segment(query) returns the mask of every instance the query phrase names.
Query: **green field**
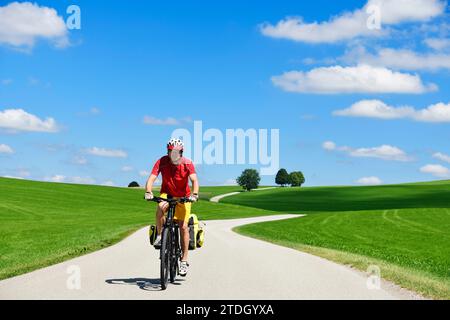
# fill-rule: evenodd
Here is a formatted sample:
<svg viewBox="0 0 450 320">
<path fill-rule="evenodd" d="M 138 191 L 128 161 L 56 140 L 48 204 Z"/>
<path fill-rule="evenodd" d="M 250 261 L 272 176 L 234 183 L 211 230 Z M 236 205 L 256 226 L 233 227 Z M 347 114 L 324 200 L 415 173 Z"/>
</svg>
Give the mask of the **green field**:
<svg viewBox="0 0 450 320">
<path fill-rule="evenodd" d="M 450 181 L 441 181 L 437 183 L 425 183 L 368 187 L 281 188 L 273 190 L 245 193 L 223 199 L 224 202 L 293 213 L 307 213 L 305 217 L 282 221 L 254 224 L 240 227 L 235 230 L 240 233 L 312 253 L 340 263 L 348 264 L 365 271 L 372 264 L 380 266 L 383 278 L 394 281 L 402 286 L 416 291 L 428 297 L 450 299 Z"/>
<path fill-rule="evenodd" d="M 122 188 L 69 184 L 52 183 L 0 178 L 0 279 L 20 274 L 102 248 L 118 241 L 139 228 L 154 222 L 155 203 L 143 201 L 143 190 Z M 236 218 L 276 214 L 273 212 L 256 208 L 249 208 L 231 204 L 220 204 L 201 201 L 193 206 L 193 212 L 197 213 L 202 220 Z"/>
</svg>

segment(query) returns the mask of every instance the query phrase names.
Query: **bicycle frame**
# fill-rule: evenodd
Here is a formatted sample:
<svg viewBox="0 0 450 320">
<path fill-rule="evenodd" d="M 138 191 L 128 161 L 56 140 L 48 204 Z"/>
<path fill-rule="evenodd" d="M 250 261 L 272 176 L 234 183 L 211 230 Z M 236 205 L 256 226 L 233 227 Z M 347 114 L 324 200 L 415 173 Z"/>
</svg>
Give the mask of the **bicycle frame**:
<svg viewBox="0 0 450 320">
<path fill-rule="evenodd" d="M 167 283 L 170 274 L 170 280 L 172 284 L 179 272 L 178 267 L 178 261 L 181 257 L 180 234 L 178 224 L 174 222 L 175 208 L 178 203 L 184 203 L 190 200 L 186 198 L 174 199 L 168 199 L 157 197 L 151 199 L 157 203 L 164 201 L 169 203 L 169 209 L 161 233 L 162 234 L 160 254 L 161 268 L 161 286 L 164 291 L 167 287 Z M 166 241 L 168 237 L 169 241 Z"/>
</svg>

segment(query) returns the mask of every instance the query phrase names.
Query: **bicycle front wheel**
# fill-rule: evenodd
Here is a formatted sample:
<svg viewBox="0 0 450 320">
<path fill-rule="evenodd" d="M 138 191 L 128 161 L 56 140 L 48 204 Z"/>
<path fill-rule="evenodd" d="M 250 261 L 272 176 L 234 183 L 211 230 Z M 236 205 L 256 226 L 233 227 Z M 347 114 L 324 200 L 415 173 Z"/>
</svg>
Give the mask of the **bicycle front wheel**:
<svg viewBox="0 0 450 320">
<path fill-rule="evenodd" d="M 178 239 L 178 233 L 176 228 L 173 234 L 173 235 L 171 243 L 172 243 L 170 253 L 170 282 L 174 284 L 176 277 L 178 273 L 178 254 L 177 250 L 178 246 L 177 245 L 179 240 Z"/>
<path fill-rule="evenodd" d="M 164 291 L 167 287 L 170 267 L 170 263 L 171 241 L 171 233 L 169 232 L 169 228 L 164 228 L 162 234 L 162 238 L 161 242 L 162 242 L 160 254 L 160 261 L 161 259 L 160 268 L 160 273 L 161 287 Z"/>
</svg>

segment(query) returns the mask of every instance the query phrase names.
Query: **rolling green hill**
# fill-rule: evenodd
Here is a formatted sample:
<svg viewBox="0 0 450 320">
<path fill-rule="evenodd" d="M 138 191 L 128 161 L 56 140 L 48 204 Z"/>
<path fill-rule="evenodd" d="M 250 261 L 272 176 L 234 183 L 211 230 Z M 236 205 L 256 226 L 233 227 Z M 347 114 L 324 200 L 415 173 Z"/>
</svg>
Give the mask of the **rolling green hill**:
<svg viewBox="0 0 450 320">
<path fill-rule="evenodd" d="M 0 279 L 20 274 L 102 248 L 118 241 L 139 228 L 154 222 L 155 203 L 143 201 L 143 190 L 99 186 L 53 183 L 0 178 Z M 238 205 L 211 203 L 207 201 L 201 201 L 193 205 L 193 210 L 202 220 L 235 218 L 276 214 L 270 211 L 256 208 L 242 207 Z M 213 187 L 208 187 L 209 192 L 214 192 Z"/>
<path fill-rule="evenodd" d="M 256 207 L 280 212 L 299 213 L 307 213 L 305 217 L 281 221 L 248 225 L 235 229 L 243 234 L 315 254 L 340 263 L 351 265 L 364 271 L 371 265 L 378 265 L 381 269 L 382 277 L 430 297 L 450 299 L 450 181 L 440 181 L 436 183 L 423 183 L 366 187 L 281 188 L 272 190 L 244 193 L 223 199 L 223 202 Z"/>
<path fill-rule="evenodd" d="M 437 183 L 425 183 L 390 185 L 363 187 L 319 187 L 297 188 L 281 188 L 251 192 L 247 192 L 234 196 L 225 198 L 220 202 L 242 205 L 281 212 L 296 213 L 294 212 L 311 213 L 325 211 L 346 211 L 369 210 L 399 209 L 408 208 L 450 208 L 450 181 L 441 181 Z"/>
</svg>

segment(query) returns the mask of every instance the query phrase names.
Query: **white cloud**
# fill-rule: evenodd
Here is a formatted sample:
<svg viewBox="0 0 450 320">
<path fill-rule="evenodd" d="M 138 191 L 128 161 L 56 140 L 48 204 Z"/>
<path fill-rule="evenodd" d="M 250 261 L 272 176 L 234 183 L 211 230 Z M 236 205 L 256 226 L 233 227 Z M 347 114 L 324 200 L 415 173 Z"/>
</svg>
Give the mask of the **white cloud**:
<svg viewBox="0 0 450 320">
<path fill-rule="evenodd" d="M 134 168 L 130 166 L 123 166 L 121 169 L 121 171 L 125 172 L 129 172 L 134 170 Z"/>
<path fill-rule="evenodd" d="M 150 116 L 144 116 L 143 123 L 149 125 L 158 125 L 165 126 L 178 125 L 182 122 L 181 121 L 171 117 L 169 117 L 165 119 L 161 119 Z"/>
<path fill-rule="evenodd" d="M 383 34 L 383 30 L 379 30 L 368 27 L 368 21 L 371 14 L 366 11 L 369 8 L 375 6 L 380 9 L 381 26 L 398 24 L 403 22 L 422 21 L 426 21 L 445 12 L 446 1 L 434 0 L 369 0 L 363 8 L 359 9 L 336 16 L 327 21 L 307 23 L 300 18 L 287 18 L 278 22 L 275 26 L 267 23 L 260 26 L 261 33 L 269 37 L 287 39 L 300 42 L 313 43 L 333 43 L 362 36 L 379 36 Z"/>
<path fill-rule="evenodd" d="M 379 159 L 393 161 L 411 161 L 414 159 L 408 155 L 404 151 L 397 147 L 389 145 L 382 145 L 377 147 L 365 148 L 354 148 L 346 146 L 337 146 L 333 141 L 327 141 L 321 146 L 325 149 L 329 151 L 337 151 L 344 152 L 350 156 L 353 157 L 378 158 Z"/>
<path fill-rule="evenodd" d="M 51 133 L 58 132 L 59 128 L 56 122 L 53 118 L 47 118 L 44 120 L 42 120 L 36 116 L 26 112 L 22 109 L 7 109 L 0 112 L 0 128 L 8 129 L 8 130 L 13 132 L 18 131 L 43 132 L 47 132 Z"/>
<path fill-rule="evenodd" d="M 128 154 L 124 151 L 119 149 L 109 149 L 103 148 L 93 147 L 86 150 L 86 153 L 91 155 L 104 157 L 123 158 L 127 158 Z"/>
<path fill-rule="evenodd" d="M 45 177 L 44 179 L 45 181 L 56 182 L 60 183 L 65 181 L 66 180 L 66 176 L 62 175 L 57 175 L 59 174 L 49 177 Z"/>
<path fill-rule="evenodd" d="M 394 69 L 411 70 L 429 70 L 433 71 L 441 69 L 450 69 L 450 54 L 438 53 L 432 53 L 422 54 L 406 49 L 400 49 L 384 48 L 378 49 L 376 54 L 372 54 L 366 51 L 365 48 L 359 47 L 352 50 L 345 54 L 340 60 L 350 63 L 368 64 L 374 66 L 386 67 Z"/>
<path fill-rule="evenodd" d="M 9 146 L 5 144 L 0 144 L 0 153 L 9 154 L 13 154 L 14 152 L 14 150 Z"/>
<path fill-rule="evenodd" d="M 420 168 L 420 172 L 424 173 L 431 174 L 436 177 L 442 178 L 446 178 L 450 177 L 450 170 L 447 168 L 441 165 L 435 164 L 429 164 Z"/>
<path fill-rule="evenodd" d="M 382 119 L 386 120 L 407 118 L 422 122 L 450 122 L 450 104 L 438 103 L 427 107 L 427 108 L 418 110 L 409 106 L 396 107 L 390 106 L 379 100 L 362 100 L 355 103 L 348 108 L 334 111 L 333 115 L 337 116 L 356 117 L 362 117 Z"/>
<path fill-rule="evenodd" d="M 346 109 L 334 111 L 333 115 L 339 116 L 358 117 L 365 117 L 383 119 L 395 119 L 407 117 L 411 116 L 414 112 L 414 109 L 410 107 L 403 107 L 395 108 L 387 105 L 383 102 L 379 100 L 362 100 L 355 103 Z"/>
<path fill-rule="evenodd" d="M 32 48 L 38 39 L 46 39 L 52 41 L 56 47 L 63 47 L 69 45 L 68 34 L 65 22 L 62 17 L 58 16 L 57 11 L 49 7 L 41 6 L 28 2 L 14 2 L 0 8 L 0 44 L 4 44 L 12 47 L 23 48 Z"/>
<path fill-rule="evenodd" d="M 409 161 L 412 159 L 404 151 L 394 146 L 386 145 L 381 145 L 383 146 L 368 148 L 361 148 L 350 151 L 350 155 L 354 157 L 368 157 L 377 158 L 385 160 L 402 161 Z"/>
<path fill-rule="evenodd" d="M 378 185 L 382 184 L 382 183 L 381 179 L 375 176 L 372 176 L 368 177 L 363 177 L 357 180 L 356 183 L 363 185 Z"/>
<path fill-rule="evenodd" d="M 424 41 L 427 46 L 435 50 L 439 51 L 444 50 L 450 48 L 450 39 L 432 38 L 428 38 L 424 40 Z"/>
<path fill-rule="evenodd" d="M 432 154 L 432 157 L 440 160 L 446 162 L 450 163 L 450 156 L 439 152 Z"/>
<path fill-rule="evenodd" d="M 379 6 L 381 11 L 382 24 L 397 24 L 405 22 L 414 22 L 427 21 L 444 13 L 446 8 L 446 1 L 436 0 L 369 0 L 366 6 L 372 5 Z"/>
<path fill-rule="evenodd" d="M 107 186 L 115 186 L 115 183 L 113 181 L 109 180 L 104 182 L 100 185 Z"/>
<path fill-rule="evenodd" d="M 327 141 L 323 143 L 322 146 L 325 150 L 331 151 L 336 149 L 336 144 L 334 142 L 330 141 Z"/>
<path fill-rule="evenodd" d="M 446 104 L 442 103 L 438 103 L 433 105 L 428 106 L 426 109 L 418 110 L 413 117 L 416 121 L 431 122 L 450 122 L 450 103 Z"/>
<path fill-rule="evenodd" d="M 48 177 L 44 177 L 45 181 L 61 183 L 65 182 L 65 183 L 86 184 L 95 184 L 96 180 L 90 177 L 81 177 L 77 176 L 69 177 L 59 174 L 58 174 Z"/>
<path fill-rule="evenodd" d="M 407 93 L 418 94 L 438 89 L 435 84 L 427 85 L 423 84 L 419 75 L 415 75 L 397 72 L 381 67 L 375 67 L 367 65 L 359 65 L 352 67 L 347 67 L 337 66 L 316 68 L 307 72 L 295 71 L 286 72 L 279 76 L 273 76 L 272 81 L 274 85 L 288 92 L 325 94 L 350 93 Z"/>
</svg>

